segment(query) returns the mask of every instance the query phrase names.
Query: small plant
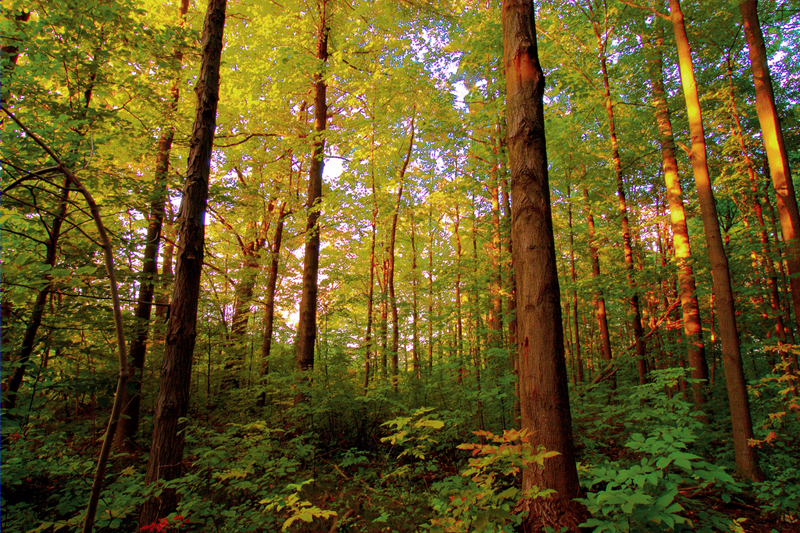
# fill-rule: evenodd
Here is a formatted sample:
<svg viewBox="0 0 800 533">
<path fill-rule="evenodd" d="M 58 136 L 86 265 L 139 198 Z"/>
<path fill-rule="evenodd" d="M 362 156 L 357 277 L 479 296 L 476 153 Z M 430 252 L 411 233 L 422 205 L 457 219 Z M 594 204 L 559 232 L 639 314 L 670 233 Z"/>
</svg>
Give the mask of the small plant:
<svg viewBox="0 0 800 533">
<path fill-rule="evenodd" d="M 281 512 L 287 512 L 291 515 L 283 522 L 281 530 L 286 532 L 292 524 L 298 521 L 310 523 L 316 518 L 327 519 L 338 515 L 336 512 L 321 509 L 315 506 L 311 502 L 301 500 L 299 494 L 302 490 L 303 486 L 313 482 L 312 478 L 301 483 L 288 485 L 287 488 L 293 491 L 291 494 L 275 498 L 268 498 L 259 502 L 265 505 L 267 510 Z"/>
<path fill-rule="evenodd" d="M 518 487 L 518 475 L 524 468 L 542 468 L 545 459 L 555 456 L 558 452 L 549 452 L 542 449 L 534 449 L 530 443 L 527 430 L 507 430 L 501 436 L 485 431 L 474 432 L 490 443 L 464 443 L 457 448 L 473 452 L 467 467 L 459 476 L 450 477 L 432 486 L 440 491 L 440 496 L 434 499 L 433 506 L 439 517 L 431 520 L 431 530 L 451 533 L 468 532 L 510 532 L 522 522 L 523 514 L 514 514 L 514 508 L 520 499 L 529 499 L 549 496 L 555 491 L 534 487 L 522 493 Z"/>
</svg>

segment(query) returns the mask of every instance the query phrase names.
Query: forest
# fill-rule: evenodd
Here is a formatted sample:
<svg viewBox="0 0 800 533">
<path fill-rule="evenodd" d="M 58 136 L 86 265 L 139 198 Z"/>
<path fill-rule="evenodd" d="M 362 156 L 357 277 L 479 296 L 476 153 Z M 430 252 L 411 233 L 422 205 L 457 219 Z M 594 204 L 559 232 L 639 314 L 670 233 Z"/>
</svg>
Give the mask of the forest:
<svg viewBox="0 0 800 533">
<path fill-rule="evenodd" d="M 2 6 L 1 206 L 2 256 L 2 480 L 0 526 L 7 533 L 193 532 L 800 532 L 800 217 L 794 180 L 800 169 L 800 0 L 760 0 L 7 0 Z"/>
</svg>

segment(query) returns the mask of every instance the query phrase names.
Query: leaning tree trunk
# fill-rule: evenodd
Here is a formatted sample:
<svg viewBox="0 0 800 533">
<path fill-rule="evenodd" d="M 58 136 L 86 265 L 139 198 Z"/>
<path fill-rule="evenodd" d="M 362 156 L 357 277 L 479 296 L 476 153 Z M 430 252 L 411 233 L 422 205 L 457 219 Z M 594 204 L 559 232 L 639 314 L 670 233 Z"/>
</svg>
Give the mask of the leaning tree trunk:
<svg viewBox="0 0 800 533">
<path fill-rule="evenodd" d="M 688 361 L 692 368 L 691 375 L 693 379 L 708 380 L 708 366 L 706 361 L 699 308 L 691 259 L 691 251 L 685 211 L 682 198 L 682 192 L 675 153 L 675 146 L 670 113 L 667 103 L 663 82 L 663 61 L 662 57 L 663 35 L 659 29 L 652 62 L 651 80 L 656 117 L 659 130 L 662 161 L 672 228 L 674 253 L 678 264 L 678 278 L 684 331 L 688 348 Z M 702 408 L 706 401 L 707 384 L 695 382 L 693 386 L 694 400 L 698 409 Z"/>
<path fill-rule="evenodd" d="M 184 444 L 183 421 L 188 412 L 193 354 L 195 345 L 197 316 L 204 251 L 204 221 L 207 204 L 210 167 L 219 93 L 220 65 L 225 20 L 226 0 L 209 0 L 202 38 L 203 50 L 200 74 L 196 91 L 198 99 L 190 146 L 186 179 L 180 213 L 180 224 L 176 271 L 171 307 L 166 336 L 166 346 L 154 419 L 154 429 L 145 483 L 151 484 L 160 479 L 169 480 L 181 476 Z M 177 494 L 175 488 L 168 488 L 144 503 L 140 510 L 138 529 L 151 525 L 175 510 L 177 503 Z"/>
<path fill-rule="evenodd" d="M 521 501 L 519 507 L 530 510 L 523 523 L 524 531 L 539 531 L 545 526 L 560 530 L 578 531 L 578 526 L 588 515 L 585 508 L 573 500 L 581 494 L 576 468 L 572 433 L 558 281 L 548 179 L 543 110 L 544 77 L 538 60 L 533 3 L 529 0 L 504 0 L 502 17 L 507 104 L 506 108 L 509 163 L 512 185 L 512 232 L 517 304 L 517 339 L 522 427 L 531 431 L 531 445 L 560 453 L 545 462 L 545 468 L 526 468 L 523 475 L 523 490 L 536 486 L 557 491 L 551 498 Z"/>
<path fill-rule="evenodd" d="M 296 366 L 303 380 L 308 379 L 314 364 L 314 348 L 316 336 L 316 322 L 320 241 L 320 231 L 319 222 L 322 194 L 322 178 L 324 163 L 325 132 L 327 123 L 327 101 L 326 96 L 327 86 L 322 70 L 314 73 L 314 99 L 315 131 L 312 155 L 310 165 L 307 204 L 308 213 L 307 218 L 302 289 L 297 338 Z M 316 56 L 322 69 L 327 62 L 328 54 L 329 22 L 327 14 L 328 0 L 318 0 L 319 22 Z M 306 400 L 301 390 L 295 397 L 296 404 Z"/>
<path fill-rule="evenodd" d="M 753 75 L 756 95 L 756 110 L 762 130 L 772 180 L 776 195 L 780 225 L 786 247 L 786 258 L 797 327 L 800 332 L 800 216 L 785 145 L 776 106 L 763 35 L 757 13 L 757 0 L 742 0 L 739 5 L 743 20 Z"/>
<path fill-rule="evenodd" d="M 670 14 L 677 45 L 681 80 L 686 101 L 691 137 L 691 160 L 697 188 L 708 254 L 712 269 L 712 286 L 719 324 L 726 383 L 730 406 L 735 458 L 738 471 L 744 476 L 752 480 L 763 480 L 764 476 L 760 468 L 755 447 L 749 446 L 748 441 L 753 438 L 753 431 L 736 322 L 734 301 L 727 258 L 724 250 L 707 163 L 706 147 L 702 116 L 692 63 L 691 53 L 679 0 L 670 0 Z"/>
</svg>

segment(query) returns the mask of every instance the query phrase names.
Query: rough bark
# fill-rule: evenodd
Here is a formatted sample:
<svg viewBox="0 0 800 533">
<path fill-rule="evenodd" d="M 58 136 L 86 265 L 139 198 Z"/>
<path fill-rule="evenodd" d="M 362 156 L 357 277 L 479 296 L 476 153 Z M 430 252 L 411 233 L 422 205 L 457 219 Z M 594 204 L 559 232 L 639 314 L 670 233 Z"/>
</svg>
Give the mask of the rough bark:
<svg viewBox="0 0 800 533">
<path fill-rule="evenodd" d="M 197 315 L 204 250 L 204 226 L 217 107 L 219 97 L 220 67 L 226 6 L 226 0 L 209 0 L 202 38 L 202 63 L 196 91 L 198 100 L 191 140 L 185 184 L 179 217 L 179 236 L 176 271 L 171 307 L 166 336 L 166 346 L 154 419 L 154 429 L 145 483 L 150 484 L 160 479 L 171 480 L 181 475 L 184 443 L 182 418 L 188 414 L 192 363 L 197 331 Z M 138 529 L 150 525 L 174 511 L 177 504 L 176 489 L 164 489 L 160 495 L 145 502 L 140 509 Z"/>
<path fill-rule="evenodd" d="M 524 531 L 539 531 L 544 525 L 559 530 L 578 531 L 578 525 L 588 516 L 585 508 L 573 500 L 581 494 L 576 468 L 567 383 L 560 301 L 548 179 L 543 109 L 544 77 L 538 60 L 533 5 L 529 0 L 504 0 L 502 15 L 506 95 L 507 141 L 512 189 L 512 232 L 517 298 L 517 345 L 519 361 L 520 396 L 522 427 L 531 430 L 531 443 L 560 454 L 547 460 L 543 469 L 527 468 L 523 475 L 523 490 L 535 486 L 556 490 L 552 498 L 521 501 L 518 508 L 531 510 L 522 523 Z"/>
<path fill-rule="evenodd" d="M 755 447 L 748 446 L 748 440 L 754 438 L 746 386 L 743 370 L 728 263 L 724 248 L 708 169 L 703 121 L 693 68 L 691 53 L 679 0 L 670 0 L 670 16 L 677 44 L 681 79 L 686 103 L 691 135 L 691 161 L 697 189 L 708 254 L 712 270 L 712 286 L 719 326 L 726 383 L 730 407 L 735 456 L 738 473 L 752 480 L 763 480 L 764 476 L 760 468 Z"/>
</svg>

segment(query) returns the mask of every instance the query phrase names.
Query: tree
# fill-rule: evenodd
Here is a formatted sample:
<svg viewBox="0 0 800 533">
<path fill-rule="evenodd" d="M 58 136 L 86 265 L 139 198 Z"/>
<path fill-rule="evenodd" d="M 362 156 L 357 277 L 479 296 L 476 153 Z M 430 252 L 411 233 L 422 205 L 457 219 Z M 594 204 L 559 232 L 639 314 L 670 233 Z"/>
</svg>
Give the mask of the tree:
<svg viewBox="0 0 800 533">
<path fill-rule="evenodd" d="M 302 374 L 314 369 L 314 342 L 316 338 L 316 315 L 317 311 L 320 229 L 319 223 L 322 194 L 322 177 L 324 165 L 325 134 L 328 111 L 326 96 L 327 84 L 325 78 L 324 67 L 328 58 L 328 42 L 330 30 L 330 17 L 329 4 L 332 0 L 317 0 L 318 13 L 316 58 L 319 62 L 318 69 L 314 74 L 314 125 L 315 133 L 309 172 L 308 192 L 306 207 L 308 211 L 306 229 L 302 292 L 299 311 L 299 320 L 297 334 L 297 370 Z M 302 402 L 304 398 L 303 392 L 299 392 L 296 397 L 296 403 Z"/>
<path fill-rule="evenodd" d="M 772 181 L 775 191 L 781 229 L 786 247 L 786 259 L 789 273 L 796 324 L 800 331 L 800 216 L 784 139 L 776 106 L 763 35 L 758 17 L 757 0 L 742 0 L 739 4 L 747 40 L 756 96 L 756 109 L 761 127 Z"/>
<path fill-rule="evenodd" d="M 742 475 L 752 480 L 762 480 L 764 476 L 759 466 L 756 449 L 747 443 L 753 438 L 753 431 L 747 391 L 742 362 L 728 262 L 722 242 L 716 206 L 707 164 L 706 145 L 702 114 L 695 80 L 690 47 L 679 0 L 670 0 L 670 16 L 677 44 L 681 78 L 689 119 L 691 134 L 691 160 L 699 199 L 708 255 L 712 266 L 713 290 L 719 323 L 726 383 L 731 412 L 731 419 L 737 468 Z"/>
<path fill-rule="evenodd" d="M 573 500 L 581 493 L 575 463 L 561 317 L 560 293 L 558 284 L 549 190 L 543 108 L 544 78 L 538 58 L 533 3 L 525 0 L 505 0 L 502 11 L 506 97 L 507 141 L 511 182 L 513 261 L 515 271 L 517 311 L 517 339 L 522 427 L 531 429 L 533 444 L 560 454 L 546 462 L 543 469 L 528 468 L 524 473 L 523 490 L 534 486 L 555 490 L 556 494 L 549 500 L 538 499 L 521 502 L 520 506 L 531 511 L 524 524 L 525 531 L 536 531 L 545 526 L 576 531 L 586 516 L 585 508 Z"/>
<path fill-rule="evenodd" d="M 150 484 L 160 480 L 171 480 L 181 475 L 183 450 L 185 436 L 181 433 L 188 412 L 192 364 L 196 339 L 197 314 L 205 239 L 205 221 L 208 193 L 210 168 L 219 94 L 221 57 L 227 0 L 209 0 L 202 36 L 203 53 L 199 79 L 196 89 L 197 103 L 184 191 L 179 216 L 179 238 L 175 279 L 166 336 L 166 346 L 156 407 L 152 443 L 145 482 Z M 159 496 L 151 498 L 142 505 L 139 516 L 139 528 L 155 523 L 159 517 L 164 517 L 175 509 L 177 502 L 176 489 L 165 489 Z"/>
</svg>

